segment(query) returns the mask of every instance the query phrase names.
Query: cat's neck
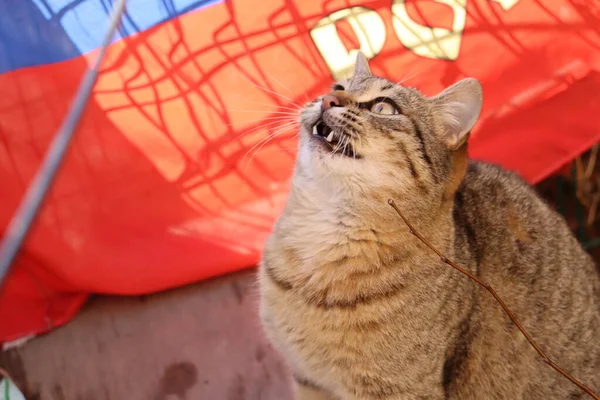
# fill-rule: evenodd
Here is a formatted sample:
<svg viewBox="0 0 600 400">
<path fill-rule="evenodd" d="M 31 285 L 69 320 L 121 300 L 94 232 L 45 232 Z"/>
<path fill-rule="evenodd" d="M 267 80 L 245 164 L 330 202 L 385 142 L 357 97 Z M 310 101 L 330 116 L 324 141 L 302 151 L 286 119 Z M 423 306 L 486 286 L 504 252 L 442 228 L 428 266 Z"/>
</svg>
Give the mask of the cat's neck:
<svg viewBox="0 0 600 400">
<path fill-rule="evenodd" d="M 282 235 L 283 245 L 293 247 L 306 262 L 336 260 L 344 256 L 354 257 L 363 254 L 368 258 L 383 259 L 396 257 L 398 253 L 407 254 L 429 252 L 417 238 L 409 232 L 408 228 L 386 200 L 393 198 L 420 233 L 438 248 L 445 250 L 452 248 L 454 229 L 449 211 L 432 212 L 422 209 L 416 200 L 399 198 L 391 189 L 382 188 L 377 191 L 361 191 L 333 184 L 323 184 L 297 179 L 293 184 L 285 211 L 277 229 L 282 232 L 293 232 L 293 235 Z"/>
<path fill-rule="evenodd" d="M 306 298 L 325 304 L 350 303 L 357 302 L 361 296 L 374 296 L 378 293 L 389 292 L 394 285 L 411 286 L 403 295 L 409 297 L 430 289 L 433 276 L 437 286 L 453 285 L 447 278 L 451 271 L 440 267 L 439 259 L 416 237 L 410 233 L 408 228 L 387 202 L 387 192 L 376 198 L 365 196 L 349 196 L 345 193 L 294 182 L 284 214 L 276 225 L 274 234 L 267 243 L 269 257 L 266 262 L 274 274 L 300 290 Z M 454 232 L 451 215 L 433 213 L 425 224 L 423 219 L 410 221 L 432 244 L 452 257 L 448 251 L 453 248 Z"/>
</svg>

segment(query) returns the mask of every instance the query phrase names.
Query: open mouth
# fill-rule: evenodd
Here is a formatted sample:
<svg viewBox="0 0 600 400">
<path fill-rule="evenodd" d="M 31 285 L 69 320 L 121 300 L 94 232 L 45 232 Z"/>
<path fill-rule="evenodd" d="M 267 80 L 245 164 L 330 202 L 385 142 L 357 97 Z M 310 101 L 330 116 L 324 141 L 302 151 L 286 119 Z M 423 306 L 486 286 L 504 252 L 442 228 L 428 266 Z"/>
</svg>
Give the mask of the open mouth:
<svg viewBox="0 0 600 400">
<path fill-rule="evenodd" d="M 313 127 L 312 132 L 312 137 L 320 141 L 326 145 L 333 154 L 340 154 L 349 157 L 358 158 L 356 155 L 349 136 L 346 134 L 336 131 L 331 128 L 320 119 Z"/>
</svg>

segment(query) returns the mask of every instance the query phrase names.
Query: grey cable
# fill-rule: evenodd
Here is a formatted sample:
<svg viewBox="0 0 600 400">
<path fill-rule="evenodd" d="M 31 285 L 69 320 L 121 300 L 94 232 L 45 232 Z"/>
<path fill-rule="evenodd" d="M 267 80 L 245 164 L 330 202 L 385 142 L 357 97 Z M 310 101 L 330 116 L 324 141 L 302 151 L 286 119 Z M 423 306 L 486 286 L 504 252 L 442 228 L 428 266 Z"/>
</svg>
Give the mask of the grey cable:
<svg viewBox="0 0 600 400">
<path fill-rule="evenodd" d="M 82 80 L 74 99 L 70 110 L 52 141 L 41 165 L 33 179 L 6 230 L 4 239 L 0 245 L 0 289 L 18 252 L 30 229 L 36 217 L 60 166 L 79 122 L 97 78 L 100 65 L 117 29 L 124 11 L 126 0 L 117 0 L 111 12 L 109 26 L 92 68 L 88 69 Z"/>
</svg>

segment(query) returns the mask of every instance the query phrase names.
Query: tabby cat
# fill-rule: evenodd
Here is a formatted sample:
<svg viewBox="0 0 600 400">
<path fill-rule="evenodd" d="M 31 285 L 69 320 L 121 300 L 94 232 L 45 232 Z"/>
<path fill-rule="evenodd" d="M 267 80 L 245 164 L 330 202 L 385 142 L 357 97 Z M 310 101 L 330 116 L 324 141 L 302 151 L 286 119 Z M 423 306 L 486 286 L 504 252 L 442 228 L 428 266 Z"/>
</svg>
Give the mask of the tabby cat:
<svg viewBox="0 0 600 400">
<path fill-rule="evenodd" d="M 555 362 L 596 391 L 600 390 L 600 277 L 591 259 L 575 239 L 561 216 L 544 203 L 521 178 L 496 166 L 467 159 L 467 140 L 482 108 L 482 88 L 475 79 L 466 78 L 433 97 L 373 75 L 364 56 L 358 55 L 353 77 L 334 84 L 333 91 L 309 103 L 302 109 L 299 150 L 289 199 L 268 240 L 260 267 L 261 317 L 267 336 L 287 360 L 295 378 L 297 400 L 502 399 L 579 399 L 588 396 L 542 361 L 488 292 L 443 263 L 413 235 L 386 201 L 391 197 L 417 230 L 445 255 L 492 284 L 540 346 Z"/>
</svg>

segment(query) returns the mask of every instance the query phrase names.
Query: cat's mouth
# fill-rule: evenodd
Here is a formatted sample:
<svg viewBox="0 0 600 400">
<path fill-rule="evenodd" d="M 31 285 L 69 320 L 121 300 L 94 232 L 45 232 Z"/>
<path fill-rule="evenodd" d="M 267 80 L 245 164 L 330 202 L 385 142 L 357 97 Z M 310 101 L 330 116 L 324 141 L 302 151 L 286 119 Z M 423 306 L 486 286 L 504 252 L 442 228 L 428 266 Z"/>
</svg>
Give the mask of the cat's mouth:
<svg viewBox="0 0 600 400">
<path fill-rule="evenodd" d="M 351 138 L 349 135 L 337 129 L 333 129 L 326 124 L 323 120 L 319 120 L 313 127 L 312 132 L 312 138 L 321 142 L 330 150 L 332 154 L 339 154 L 347 157 L 358 158 L 352 145 Z"/>
</svg>

